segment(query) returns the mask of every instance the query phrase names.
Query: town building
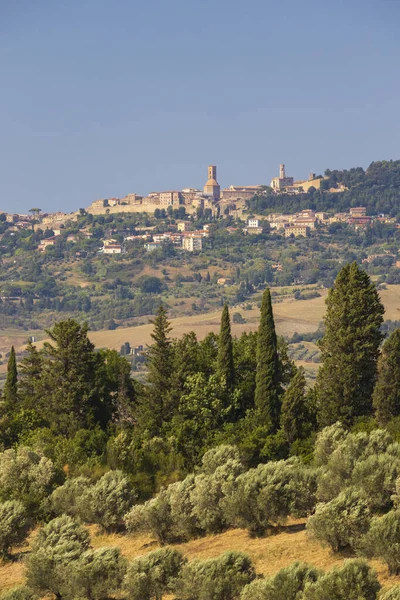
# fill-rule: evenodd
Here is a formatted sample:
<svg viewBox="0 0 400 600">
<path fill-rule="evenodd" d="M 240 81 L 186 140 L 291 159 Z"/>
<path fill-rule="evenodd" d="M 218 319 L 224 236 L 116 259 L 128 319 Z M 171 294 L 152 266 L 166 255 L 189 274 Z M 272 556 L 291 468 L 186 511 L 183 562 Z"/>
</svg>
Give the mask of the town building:
<svg viewBox="0 0 400 600">
<path fill-rule="evenodd" d="M 248 228 L 256 227 L 257 229 L 259 226 L 259 220 L 255 218 L 251 218 L 253 219 L 248 219 L 248 223 L 247 224 Z"/>
<path fill-rule="evenodd" d="M 43 240 L 39 243 L 38 248 L 37 248 L 39 252 L 45 252 L 47 248 L 47 247 L 54 246 L 55 244 L 56 238 L 54 237 L 50 237 Z"/>
<path fill-rule="evenodd" d="M 168 191 L 164 192 L 159 192 L 159 203 L 161 208 L 166 208 L 169 206 L 178 206 L 183 203 L 183 199 L 180 191 Z"/>
<path fill-rule="evenodd" d="M 353 217 L 365 217 L 366 215 L 366 207 L 352 207 L 354 208 L 350 208 L 350 216 Z"/>
<path fill-rule="evenodd" d="M 256 185 L 238 186 L 232 185 L 221 191 L 221 199 L 225 201 L 245 200 L 251 198 L 258 193 L 262 192 L 264 186 L 260 185 Z"/>
<path fill-rule="evenodd" d="M 184 236 L 182 239 L 182 248 L 190 252 L 199 251 L 201 251 L 203 247 L 203 237 L 201 236 Z"/>
<path fill-rule="evenodd" d="M 310 232 L 310 228 L 308 226 L 302 225 L 290 225 L 284 229 L 284 234 L 285 238 L 288 238 L 292 236 L 297 237 L 306 237 L 308 236 Z"/>
<path fill-rule="evenodd" d="M 179 232 L 184 232 L 189 231 L 191 224 L 191 222 L 189 221 L 178 221 L 177 224 L 177 228 Z"/>
<path fill-rule="evenodd" d="M 278 192 L 290 186 L 293 186 L 294 182 L 294 177 L 286 177 L 285 165 L 281 163 L 280 168 L 279 177 L 274 177 L 271 181 L 271 186 L 273 190 Z"/>
</svg>

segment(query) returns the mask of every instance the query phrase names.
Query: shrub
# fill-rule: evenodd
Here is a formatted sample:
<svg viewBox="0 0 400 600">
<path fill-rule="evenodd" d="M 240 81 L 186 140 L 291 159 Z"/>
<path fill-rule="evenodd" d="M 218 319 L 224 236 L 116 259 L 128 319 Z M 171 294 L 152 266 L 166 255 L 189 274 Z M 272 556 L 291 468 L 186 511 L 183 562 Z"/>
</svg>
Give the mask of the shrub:
<svg viewBox="0 0 400 600">
<path fill-rule="evenodd" d="M 327 464 L 333 452 L 346 437 L 347 433 L 341 424 L 339 422 L 327 427 L 325 427 L 318 435 L 316 440 L 314 453 L 315 459 L 316 466 L 322 466 Z"/>
<path fill-rule="evenodd" d="M 400 510 L 394 510 L 379 518 L 377 517 L 372 520 L 370 528 L 368 532 L 360 542 L 361 550 L 365 556 L 372 558 L 373 557 L 380 558 L 386 562 L 388 566 L 390 574 L 396 574 L 400 573 Z"/>
<path fill-rule="evenodd" d="M 121 558 L 119 549 L 115 548 L 102 548 L 94 551 L 90 550 L 85 551 L 77 562 L 71 564 L 71 598 L 89 598 L 92 600 L 101 600 L 108 597 L 120 588 L 123 579 L 125 568 L 125 562 Z"/>
<path fill-rule="evenodd" d="M 229 461 L 236 461 L 240 462 L 240 453 L 237 447 L 230 445 L 221 445 L 207 451 L 203 456 L 200 471 L 205 474 L 210 475 L 214 474 L 214 473 L 218 467 L 222 467 Z"/>
<path fill-rule="evenodd" d="M 82 476 L 77 478 L 67 479 L 63 485 L 56 488 L 51 495 L 48 502 L 50 511 L 57 516 L 64 514 L 74 517 L 78 515 L 80 510 L 80 499 L 90 486 L 92 482 L 86 477 Z"/>
<path fill-rule="evenodd" d="M 255 578 L 255 573 L 249 556 L 240 552 L 226 552 L 219 557 L 203 561 L 199 560 L 194 560 L 183 567 L 180 579 L 177 581 L 175 593 L 177 600 L 234 600 L 238 599 L 243 588 Z"/>
<path fill-rule="evenodd" d="M 314 583 L 322 574 L 322 572 L 306 564 L 296 562 L 288 567 L 280 570 L 275 576 L 265 579 L 259 579 L 255 580 L 244 588 L 239 600 L 297 600 L 307 583 Z"/>
<path fill-rule="evenodd" d="M 375 570 L 362 560 L 346 560 L 342 567 L 336 567 L 321 577 L 313 584 L 307 584 L 301 600 L 376 600 L 379 591 L 381 587 L 378 580 Z"/>
<path fill-rule="evenodd" d="M 40 503 L 49 495 L 55 482 L 56 472 L 52 461 L 41 454 L 26 447 L 21 446 L 16 449 L 10 449 L 6 450 L 0 454 L 0 498 L 3 500 L 10 500 L 14 499 L 22 502 L 29 507 L 31 511 L 36 511 L 39 507 Z"/>
<path fill-rule="evenodd" d="M 124 516 L 137 498 L 128 478 L 120 471 L 109 471 L 95 484 L 87 489 L 81 497 L 79 502 L 80 512 L 85 519 L 91 522 L 99 524 L 105 531 L 117 531 L 122 525 Z"/>
<path fill-rule="evenodd" d="M 193 512 L 193 506 L 191 498 L 192 493 L 195 487 L 195 479 L 194 475 L 189 475 L 182 481 L 170 485 L 167 490 L 167 495 L 169 502 L 171 520 L 173 524 L 173 529 L 176 536 L 180 539 L 187 540 L 198 535 L 201 531 L 199 524 Z"/>
<path fill-rule="evenodd" d="M 327 503 L 318 504 L 314 515 L 309 518 L 307 524 L 307 529 L 314 538 L 329 545 L 336 552 L 347 547 L 354 548 L 355 544 L 359 537 L 367 531 L 370 519 L 370 513 L 363 493 L 358 490 L 350 488 L 344 491 L 334 499 Z"/>
<path fill-rule="evenodd" d="M 163 594 L 173 589 L 176 579 L 179 575 L 186 560 L 180 552 L 172 548 L 164 548 L 150 553 L 146 556 L 140 557 L 132 561 L 129 566 L 124 581 L 124 588 L 127 593 L 128 600 L 158 600 L 162 598 Z"/>
<path fill-rule="evenodd" d="M 356 463 L 352 474 L 351 481 L 353 485 L 362 489 L 365 493 L 369 507 L 373 510 L 384 509 L 390 507 L 396 487 L 396 481 L 400 474 L 400 458 L 391 455 L 386 452 L 382 454 L 373 454 L 361 461 Z"/>
<path fill-rule="evenodd" d="M 19 586 L 5 592 L 0 596 L 0 600 L 34 600 L 37 598 L 28 587 L 23 586 Z"/>
<path fill-rule="evenodd" d="M 32 544 L 32 550 L 27 561 L 27 584 L 33 591 L 41 596 L 51 592 L 59 598 L 70 593 L 71 564 L 79 560 L 80 556 L 88 549 L 89 541 L 89 533 L 69 516 L 64 515 L 49 522 L 39 531 Z"/>
<path fill-rule="evenodd" d="M 4 557 L 8 556 L 12 547 L 21 544 L 25 539 L 29 530 L 29 522 L 26 509 L 22 503 L 15 500 L 0 503 L 0 554 Z"/>
<path fill-rule="evenodd" d="M 124 516 L 124 522 L 128 532 L 137 532 L 144 531 L 152 533 L 158 540 L 161 546 L 175 539 L 174 527 L 174 523 L 171 516 L 171 506 L 166 491 L 162 490 L 156 497 L 146 502 L 145 504 L 133 506 L 131 510 Z"/>
</svg>

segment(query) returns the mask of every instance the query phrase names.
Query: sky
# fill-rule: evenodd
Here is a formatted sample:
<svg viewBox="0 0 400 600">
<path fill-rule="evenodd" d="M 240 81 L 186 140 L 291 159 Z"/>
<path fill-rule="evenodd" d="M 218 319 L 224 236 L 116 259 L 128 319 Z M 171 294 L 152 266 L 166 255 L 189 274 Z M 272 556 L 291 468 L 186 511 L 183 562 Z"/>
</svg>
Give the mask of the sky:
<svg viewBox="0 0 400 600">
<path fill-rule="evenodd" d="M 326 168 L 367 167 L 373 160 L 400 159 L 399 79 L 400 39 L 398 35 L 399 0 L 176 0 L 34 0 L 0 0 L 0 211 L 27 212 L 31 207 L 69 212 L 89 205 L 94 199 L 204 186 L 209 163 L 217 165 L 220 186 L 266 184 L 278 173 L 279 163 L 285 163 L 287 174 L 301 180 L 311 171 L 321 175 Z"/>
</svg>

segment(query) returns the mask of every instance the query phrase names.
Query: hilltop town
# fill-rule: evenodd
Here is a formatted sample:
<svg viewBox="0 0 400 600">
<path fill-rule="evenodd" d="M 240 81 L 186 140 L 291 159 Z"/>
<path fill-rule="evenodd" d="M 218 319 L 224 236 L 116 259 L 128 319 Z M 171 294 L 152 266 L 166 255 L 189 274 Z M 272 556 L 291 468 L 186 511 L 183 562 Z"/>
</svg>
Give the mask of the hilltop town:
<svg viewBox="0 0 400 600">
<path fill-rule="evenodd" d="M 307 180 L 295 181 L 293 177 L 287 175 L 285 165 L 281 163 L 278 176 L 271 179 L 270 186 L 260 185 L 231 186 L 221 190 L 217 177 L 217 167 L 213 165 L 208 166 L 208 177 L 203 189 L 190 188 L 150 193 L 144 197 L 132 192 L 121 198 L 106 198 L 93 201 L 88 207 L 72 213 L 57 212 L 53 213 L 44 213 L 38 208 L 30 209 L 30 214 L 0 213 L 2 220 L 9 224 L 7 233 L 29 230 L 37 232 L 50 232 L 37 244 L 37 251 L 42 252 L 56 244 L 56 239 L 68 229 L 68 223 L 74 223 L 84 215 L 116 215 L 149 214 L 160 220 L 174 215 L 177 222 L 175 227 L 170 231 L 154 234 L 150 229 L 143 231 L 144 247 L 147 251 L 157 250 L 163 243 L 168 242 L 187 251 L 194 252 L 203 250 L 204 239 L 208 237 L 210 224 L 206 224 L 201 230 L 194 229 L 192 223 L 200 215 L 206 215 L 213 219 L 232 218 L 247 225 L 242 229 L 244 234 L 260 235 L 267 230 L 286 237 L 308 237 L 316 227 L 338 223 L 347 223 L 356 229 L 368 227 L 375 220 L 385 223 L 395 223 L 397 219 L 384 214 L 368 215 L 366 206 L 355 206 L 344 212 L 320 211 L 309 208 L 289 213 L 275 212 L 259 217 L 252 215 L 248 203 L 255 197 L 270 195 L 292 197 L 308 195 L 321 189 L 321 185 L 329 183 L 329 176 L 321 177 L 311 172 Z M 103 240 L 99 252 L 106 254 L 122 254 L 125 246 L 110 237 Z M 79 229 L 78 233 L 70 233 L 66 238 L 67 243 L 75 243 L 79 237 L 93 237 L 89 230 Z M 344 193 L 348 188 L 341 183 L 333 187 L 325 187 L 330 194 Z M 133 237 L 125 236 L 124 241 L 130 241 Z"/>
</svg>

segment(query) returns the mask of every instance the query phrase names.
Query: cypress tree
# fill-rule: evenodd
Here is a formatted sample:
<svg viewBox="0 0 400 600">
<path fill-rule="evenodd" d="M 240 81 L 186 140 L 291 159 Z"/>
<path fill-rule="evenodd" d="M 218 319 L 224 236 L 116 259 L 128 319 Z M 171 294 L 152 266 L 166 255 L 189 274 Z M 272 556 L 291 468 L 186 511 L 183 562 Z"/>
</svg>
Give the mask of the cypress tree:
<svg viewBox="0 0 400 600">
<path fill-rule="evenodd" d="M 365 272 L 358 267 L 356 262 L 343 267 L 339 273 L 326 301 L 327 311 L 325 318 L 326 332 L 320 344 L 322 364 L 318 373 L 316 385 L 318 421 L 322 427 L 339 421 L 350 425 L 355 417 L 370 414 L 372 410 L 372 395 L 376 380 L 378 355 L 382 336 L 380 329 L 383 319 L 384 308 L 381 302 L 375 286 Z"/>
<path fill-rule="evenodd" d="M 42 357 L 35 346 L 30 341 L 26 348 L 26 355 L 19 364 L 19 371 L 18 394 L 24 408 L 35 408 L 36 404 L 39 384 L 42 371 Z"/>
<path fill-rule="evenodd" d="M 257 343 L 257 362 L 256 373 L 255 406 L 264 424 L 270 426 L 272 430 L 276 430 L 279 424 L 281 383 L 279 358 L 278 356 L 277 339 L 273 315 L 270 290 L 266 289 L 263 295 L 261 309 L 261 315 Z"/>
<path fill-rule="evenodd" d="M 166 419 L 168 418 L 168 400 L 173 369 L 173 360 L 171 342 L 169 335 L 171 329 L 166 310 L 163 305 L 160 305 L 153 322 L 154 328 L 152 335 L 153 343 L 149 348 L 147 365 L 149 371 L 147 380 L 149 384 L 147 390 L 142 407 L 144 410 L 145 426 L 153 430 L 154 435 L 158 432 Z"/>
<path fill-rule="evenodd" d="M 3 394 L 5 403 L 7 408 L 12 408 L 16 405 L 17 401 L 17 371 L 16 358 L 14 346 L 12 346 L 7 366 L 7 373 L 5 385 Z"/>
<path fill-rule="evenodd" d="M 225 303 L 222 313 L 218 347 L 217 369 L 217 373 L 222 381 L 226 383 L 228 389 L 233 389 L 235 377 L 234 370 L 233 345 L 231 332 L 230 319 L 228 305 Z"/>
<path fill-rule="evenodd" d="M 291 444 L 298 439 L 306 437 L 310 422 L 310 415 L 307 404 L 305 392 L 306 386 L 306 382 L 303 368 L 298 368 L 289 385 L 285 392 L 282 400 L 281 425 L 285 433 L 286 438 L 289 444 Z"/>
<path fill-rule="evenodd" d="M 383 345 L 381 354 L 378 361 L 378 376 L 373 395 L 373 404 L 375 409 L 378 422 L 383 425 L 393 418 L 400 415 L 400 329 L 396 329 L 390 336 Z"/>
</svg>

